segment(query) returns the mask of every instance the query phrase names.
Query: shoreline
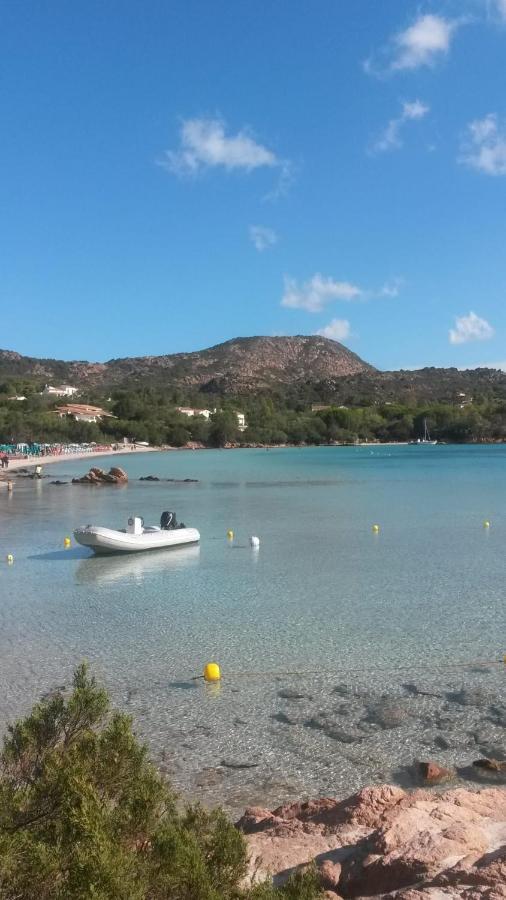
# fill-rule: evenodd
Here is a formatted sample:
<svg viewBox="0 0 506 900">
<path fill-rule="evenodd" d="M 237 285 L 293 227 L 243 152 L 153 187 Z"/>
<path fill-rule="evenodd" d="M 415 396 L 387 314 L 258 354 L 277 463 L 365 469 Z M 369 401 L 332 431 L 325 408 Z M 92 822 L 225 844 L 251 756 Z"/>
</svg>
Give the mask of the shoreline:
<svg viewBox="0 0 506 900">
<path fill-rule="evenodd" d="M 43 467 L 60 463 L 64 463 L 76 460 L 107 458 L 113 456 L 155 452 L 159 452 L 161 448 L 155 447 L 139 447 L 135 446 L 132 450 L 121 449 L 119 450 L 80 452 L 68 454 L 58 454 L 20 459 L 9 459 L 9 467 L 0 471 L 0 479 L 8 479 L 10 472 L 33 468 L 39 465 Z"/>
</svg>

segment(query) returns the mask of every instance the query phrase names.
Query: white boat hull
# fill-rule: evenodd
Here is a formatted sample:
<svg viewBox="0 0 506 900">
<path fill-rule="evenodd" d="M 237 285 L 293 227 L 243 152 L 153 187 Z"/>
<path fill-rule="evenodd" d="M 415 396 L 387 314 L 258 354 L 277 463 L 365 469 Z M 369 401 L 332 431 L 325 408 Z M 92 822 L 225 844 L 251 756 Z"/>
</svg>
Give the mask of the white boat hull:
<svg viewBox="0 0 506 900">
<path fill-rule="evenodd" d="M 82 545 L 88 547 L 98 554 L 143 552 L 149 550 L 163 549 L 197 543 L 200 539 L 200 535 L 197 529 L 191 528 L 178 528 L 170 530 L 164 530 L 152 527 L 145 529 L 139 534 L 134 534 L 99 526 L 89 526 L 77 528 L 74 532 L 75 540 Z"/>
</svg>

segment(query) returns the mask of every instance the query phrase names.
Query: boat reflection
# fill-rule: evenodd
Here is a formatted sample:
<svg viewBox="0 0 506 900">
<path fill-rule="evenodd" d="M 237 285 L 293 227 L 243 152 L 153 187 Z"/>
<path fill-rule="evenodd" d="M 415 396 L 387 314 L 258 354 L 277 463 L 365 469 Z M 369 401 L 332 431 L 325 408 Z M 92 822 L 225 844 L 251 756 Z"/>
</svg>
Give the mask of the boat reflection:
<svg viewBox="0 0 506 900">
<path fill-rule="evenodd" d="M 198 564 L 200 555 L 200 545 L 191 545 L 175 549 L 106 556 L 97 556 L 89 557 L 80 561 L 76 569 L 75 577 L 77 582 L 83 584 L 109 584 L 129 580 L 141 581 L 153 574 L 168 573 L 187 568 Z"/>
</svg>

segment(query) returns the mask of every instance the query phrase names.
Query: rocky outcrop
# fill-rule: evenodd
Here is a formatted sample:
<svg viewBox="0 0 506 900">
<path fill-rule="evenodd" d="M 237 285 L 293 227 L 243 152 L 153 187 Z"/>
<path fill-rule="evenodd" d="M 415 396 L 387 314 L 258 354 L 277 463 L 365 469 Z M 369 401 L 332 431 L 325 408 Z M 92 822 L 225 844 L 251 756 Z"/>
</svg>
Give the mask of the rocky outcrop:
<svg viewBox="0 0 506 900">
<path fill-rule="evenodd" d="M 251 880 L 270 873 L 277 882 L 282 882 L 291 872 L 315 859 L 320 875 L 322 889 L 342 898 L 395 897 L 404 900 L 439 900 L 462 897 L 466 900 L 498 900 L 506 897 L 506 789 L 497 787 L 473 791 L 461 788 L 439 794 L 424 789 L 408 793 L 397 787 L 383 785 L 364 789 L 346 801 L 326 799 L 283 806 L 272 811 L 250 807 L 236 826 L 245 834 L 249 847 Z"/>
<path fill-rule="evenodd" d="M 118 467 L 113 467 L 107 472 L 97 467 L 92 467 L 87 474 L 79 478 L 72 479 L 72 484 L 89 484 L 93 485 L 108 484 L 123 484 L 128 482 L 128 477 L 126 472 L 122 469 Z"/>
</svg>

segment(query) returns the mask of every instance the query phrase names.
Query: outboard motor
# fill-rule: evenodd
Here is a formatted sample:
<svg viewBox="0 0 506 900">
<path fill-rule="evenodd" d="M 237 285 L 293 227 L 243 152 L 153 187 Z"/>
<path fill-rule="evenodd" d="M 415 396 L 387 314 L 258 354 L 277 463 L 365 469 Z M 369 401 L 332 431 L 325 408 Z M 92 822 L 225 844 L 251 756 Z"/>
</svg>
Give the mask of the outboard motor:
<svg viewBox="0 0 506 900">
<path fill-rule="evenodd" d="M 176 516 L 175 512 L 165 511 L 161 513 L 160 526 L 162 530 L 172 530 L 178 528 L 177 523 Z"/>
</svg>

